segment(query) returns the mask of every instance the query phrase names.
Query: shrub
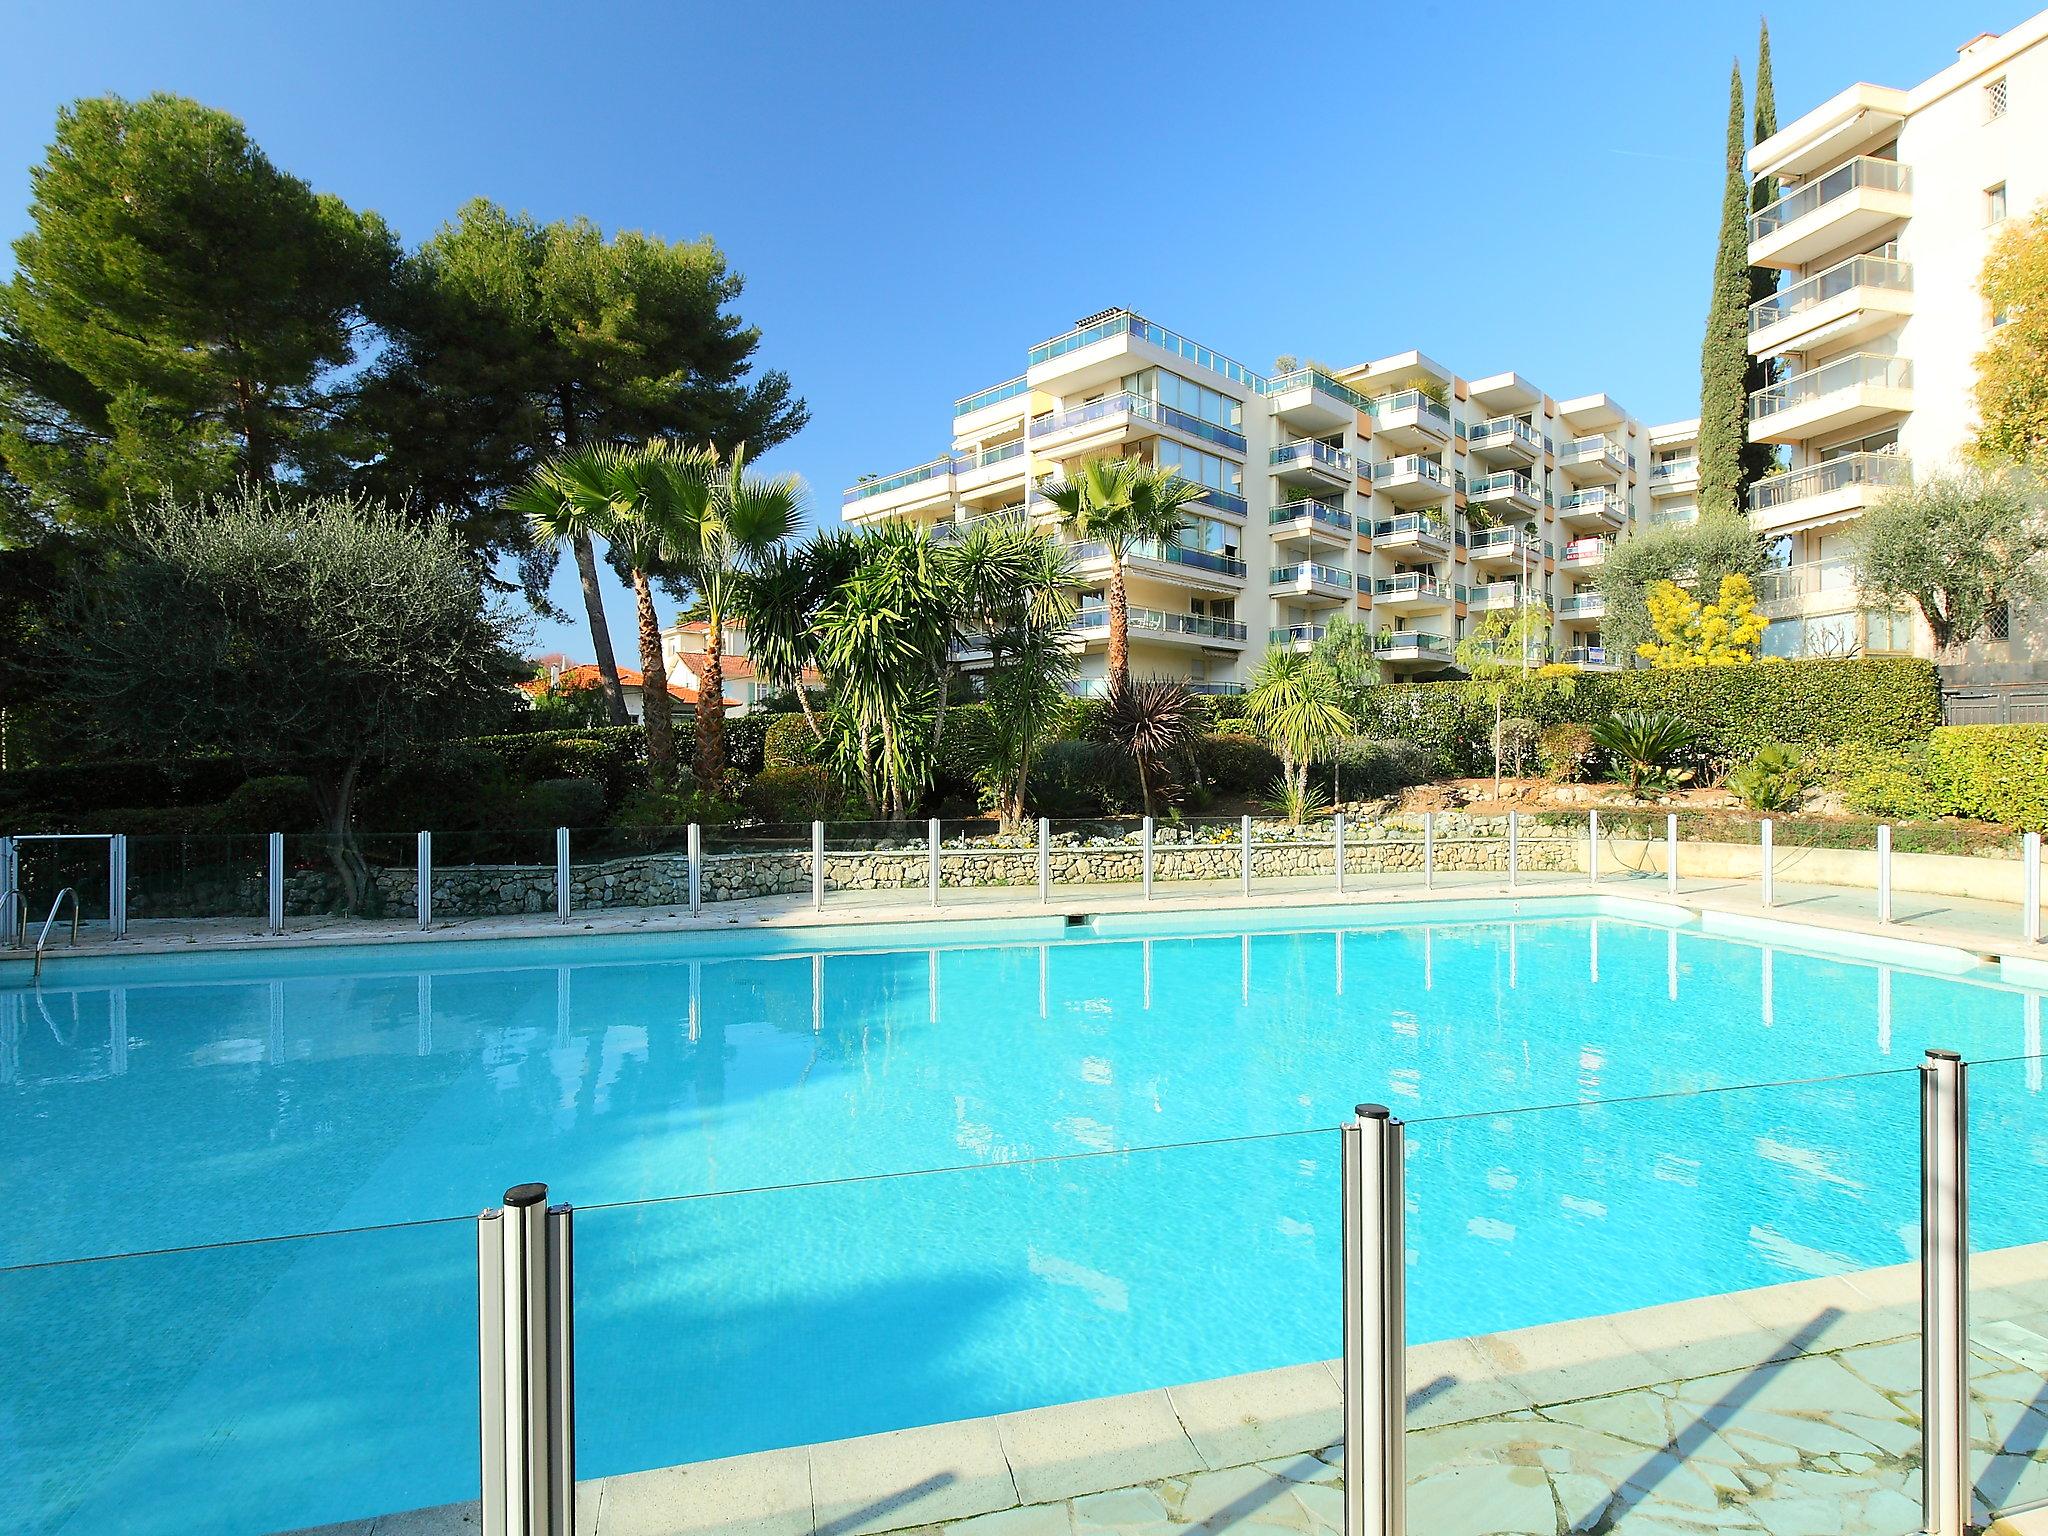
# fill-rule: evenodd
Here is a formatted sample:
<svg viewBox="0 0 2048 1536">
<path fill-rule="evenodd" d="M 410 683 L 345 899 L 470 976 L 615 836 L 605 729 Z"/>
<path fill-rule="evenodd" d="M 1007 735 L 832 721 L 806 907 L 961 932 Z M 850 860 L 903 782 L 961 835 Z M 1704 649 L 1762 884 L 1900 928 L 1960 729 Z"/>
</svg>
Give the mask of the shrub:
<svg viewBox="0 0 2048 1536">
<path fill-rule="evenodd" d="M 742 715 L 729 715 L 725 721 L 724 738 L 728 770 L 742 777 L 749 777 L 761 771 L 764 765 L 765 740 L 770 727 L 783 715 L 756 709 Z M 680 760 L 689 761 L 695 753 L 695 733 L 694 710 L 679 710 L 676 715 L 677 747 Z"/>
<path fill-rule="evenodd" d="M 1238 716 L 1219 721 L 1211 734 L 1223 736 L 1247 738 L 1257 740 L 1262 738 L 1258 727 L 1248 718 Z"/>
<path fill-rule="evenodd" d="M 604 820 L 606 801 L 602 786 L 584 777 L 565 777 L 541 781 L 526 787 L 520 797 L 520 823 L 525 826 L 584 828 L 600 825 Z"/>
<path fill-rule="evenodd" d="M 832 819 L 840 810 L 840 798 L 830 772 L 822 766 L 807 764 L 770 764 L 755 776 L 742 797 L 748 810 L 765 822 L 782 823 Z"/>
<path fill-rule="evenodd" d="M 1932 820 L 1947 814 L 1948 799 L 1930 779 L 1926 749 L 1918 748 L 1907 751 L 1863 754 L 1841 777 L 1840 785 L 1845 804 L 1853 811 L 1883 819 Z"/>
<path fill-rule="evenodd" d="M 518 824 L 522 820 L 519 802 L 523 785 L 501 752 L 473 744 L 449 744 L 392 766 L 357 794 L 355 809 L 356 826 L 372 832 L 477 831 Z"/>
<path fill-rule="evenodd" d="M 816 737 L 808 720 L 800 713 L 774 715 L 765 730 L 762 753 L 764 770 L 780 766 L 819 764 L 827 749 Z"/>
<path fill-rule="evenodd" d="M 1330 797 L 1318 783 L 1297 784 L 1284 773 L 1275 778 L 1269 786 L 1262 803 L 1291 824 L 1297 826 L 1329 809 Z"/>
<path fill-rule="evenodd" d="M 249 776 L 240 762 L 229 757 L 194 757 L 190 758 L 104 759 L 12 769 L 0 774 L 0 808 L 12 822 L 21 820 L 17 812 L 29 812 L 52 824 L 100 823 L 109 809 L 219 805 Z"/>
<path fill-rule="evenodd" d="M 1590 728 L 1596 744 L 1607 754 L 1614 777 L 1626 783 L 1633 794 L 1658 793 L 1692 778 L 1692 771 L 1674 766 L 1696 745 L 1696 735 L 1675 716 L 1647 710 L 1624 710 Z"/>
<path fill-rule="evenodd" d="M 1927 755 L 1929 778 L 1955 814 L 2034 831 L 2048 831 L 2048 724 L 1948 726 L 1934 730 Z"/>
<path fill-rule="evenodd" d="M 741 818 L 741 807 L 734 802 L 704 793 L 692 784 L 688 787 L 660 790 L 644 786 L 628 795 L 611 817 L 611 824 L 622 827 L 682 827 L 694 822 L 706 826 L 725 825 Z"/>
<path fill-rule="evenodd" d="M 1075 817 L 1130 814 L 1142 803 L 1135 766 L 1127 756 L 1100 742 L 1063 740 L 1047 743 L 1036 758 L 1027 788 L 1033 804 L 1040 814 L 1049 817 Z"/>
<path fill-rule="evenodd" d="M 1197 771 L 1201 781 L 1211 789 L 1228 794 L 1249 794 L 1264 788 L 1280 770 L 1279 758 L 1273 750 L 1254 736 L 1233 731 L 1217 731 L 1198 738 L 1195 750 Z"/>
<path fill-rule="evenodd" d="M 530 783 L 565 777 L 588 778 L 603 785 L 609 802 L 616 802 L 645 781 L 644 732 L 640 726 L 607 727 L 572 730 L 527 732 L 471 738 L 462 745 L 493 756 L 516 783 Z M 680 716 L 677 724 L 687 729 L 687 716 Z"/>
<path fill-rule="evenodd" d="M 1807 782 L 1806 759 L 1797 749 L 1781 744 L 1772 744 L 1760 749 L 1751 759 L 1728 776 L 1726 785 L 1751 811 L 1770 812 L 1795 809 L 1801 801 Z"/>
<path fill-rule="evenodd" d="M 1540 735 L 1543 728 L 1538 721 L 1520 716 L 1506 716 L 1501 720 L 1499 728 L 1498 759 L 1504 772 L 1519 777 L 1536 762 Z"/>
<path fill-rule="evenodd" d="M 1425 782 L 1433 776 L 1434 764 L 1429 754 L 1414 742 L 1350 738 L 1339 743 L 1326 762 L 1318 767 L 1331 772 L 1333 797 L 1343 801 L 1387 797 L 1413 784 Z"/>
<path fill-rule="evenodd" d="M 307 832 L 321 829 L 320 816 L 308 780 L 297 775 L 275 775 L 247 780 L 206 818 L 213 828 L 225 833 Z"/>
<path fill-rule="evenodd" d="M 1562 721 L 1546 727 L 1538 734 L 1537 757 L 1540 770 L 1545 777 L 1562 782 L 1582 782 L 1591 776 L 1598 759 L 1598 747 L 1589 727 L 1576 721 Z"/>
</svg>

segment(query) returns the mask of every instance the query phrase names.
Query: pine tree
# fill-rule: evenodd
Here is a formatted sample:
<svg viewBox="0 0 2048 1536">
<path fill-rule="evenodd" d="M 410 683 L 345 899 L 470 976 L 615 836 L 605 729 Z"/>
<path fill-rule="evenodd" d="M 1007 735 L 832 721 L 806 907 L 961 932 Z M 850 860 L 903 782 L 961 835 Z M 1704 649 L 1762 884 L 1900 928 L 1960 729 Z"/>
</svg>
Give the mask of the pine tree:
<svg viewBox="0 0 2048 1536">
<path fill-rule="evenodd" d="M 1743 166 L 1745 149 L 1744 90 L 1738 61 L 1732 68 L 1720 231 L 1701 359 L 1698 504 L 1701 517 L 1740 515 L 1744 507 L 1745 449 L 1747 437 L 1747 307 L 1750 291 L 1750 273 L 1746 258 L 1749 197 Z"/>
<path fill-rule="evenodd" d="M 1774 135 L 1778 127 L 1773 86 L 1768 23 L 1760 22 L 1752 140 L 1753 147 Z M 1769 444 L 1746 444 L 1744 451 L 1744 493 L 1757 480 L 1777 468 L 1776 450 Z M 1753 305 L 1769 298 L 1778 291 L 1780 275 L 1776 268 L 1752 265 L 1749 269 L 1749 303 Z M 1750 395 L 1776 382 L 1776 369 L 1771 362 L 1757 357 L 1750 363 L 1745 388 Z M 1751 212 L 1761 211 L 1777 199 L 1779 188 L 1775 177 L 1761 176 L 1751 185 Z"/>
</svg>

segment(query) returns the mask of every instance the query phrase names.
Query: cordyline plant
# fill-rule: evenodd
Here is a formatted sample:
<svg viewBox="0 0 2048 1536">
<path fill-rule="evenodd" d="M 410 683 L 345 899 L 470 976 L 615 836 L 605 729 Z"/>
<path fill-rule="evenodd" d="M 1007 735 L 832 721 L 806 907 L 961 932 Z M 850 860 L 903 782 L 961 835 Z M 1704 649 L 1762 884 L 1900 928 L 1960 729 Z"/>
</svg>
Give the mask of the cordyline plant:
<svg viewBox="0 0 2048 1536">
<path fill-rule="evenodd" d="M 1139 778 L 1144 815 L 1153 815 L 1155 788 L 1164 789 L 1170 782 L 1171 770 L 1189 757 L 1202 725 L 1201 707 L 1184 682 L 1160 678 L 1137 680 L 1113 677 L 1103 698 L 1102 729 L 1106 740 L 1134 762 Z"/>
<path fill-rule="evenodd" d="M 448 524 L 353 498 L 296 499 L 280 491 L 250 488 L 224 498 L 164 503 L 141 513 L 115 537 L 104 572 L 67 593 L 58 643 L 73 687 L 106 736 L 142 756 L 221 752 L 257 771 L 283 766 L 305 775 L 325 825 L 329 850 L 350 911 L 374 907 L 375 898 L 351 821 L 355 794 L 365 775 L 425 745 L 500 724 L 527 669 L 509 647 L 522 636 L 514 618 L 487 599 L 474 559 Z"/>
</svg>

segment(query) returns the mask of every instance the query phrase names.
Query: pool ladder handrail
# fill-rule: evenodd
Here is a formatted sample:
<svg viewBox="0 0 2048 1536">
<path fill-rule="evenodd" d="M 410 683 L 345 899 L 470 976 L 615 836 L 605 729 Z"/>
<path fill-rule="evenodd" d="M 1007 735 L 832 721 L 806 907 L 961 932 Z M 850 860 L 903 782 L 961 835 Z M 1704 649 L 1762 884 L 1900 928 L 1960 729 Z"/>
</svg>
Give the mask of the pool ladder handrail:
<svg viewBox="0 0 2048 1536">
<path fill-rule="evenodd" d="M 80 907 L 75 888 L 66 886 L 58 893 L 36 943 L 32 979 L 39 984 L 47 939 L 66 898 L 70 898 L 72 911 L 70 934 L 70 945 L 77 946 L 80 921 Z"/>
</svg>

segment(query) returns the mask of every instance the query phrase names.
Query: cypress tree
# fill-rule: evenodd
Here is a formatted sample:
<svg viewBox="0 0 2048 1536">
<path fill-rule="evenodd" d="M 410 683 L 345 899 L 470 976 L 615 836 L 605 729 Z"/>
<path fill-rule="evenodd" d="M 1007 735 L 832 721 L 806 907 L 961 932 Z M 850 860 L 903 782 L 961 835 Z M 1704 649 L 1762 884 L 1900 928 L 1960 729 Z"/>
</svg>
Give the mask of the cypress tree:
<svg viewBox="0 0 2048 1536">
<path fill-rule="evenodd" d="M 1701 359 L 1698 504 L 1701 519 L 1743 512 L 1747 414 L 1746 383 L 1749 367 L 1746 312 L 1750 291 L 1750 270 L 1746 259 L 1749 194 L 1743 167 L 1745 146 L 1744 95 L 1739 62 L 1732 67 L 1720 231 Z"/>
<path fill-rule="evenodd" d="M 1776 133 L 1778 126 L 1773 87 L 1768 23 L 1761 21 L 1753 116 L 1752 145 L 1759 144 Z M 1777 469 L 1776 449 L 1765 443 L 1744 446 L 1744 491 L 1759 478 Z M 1776 294 L 1781 274 L 1772 267 L 1753 266 L 1749 267 L 1749 302 L 1753 305 Z M 1775 177 L 1758 177 L 1751 188 L 1750 207 L 1753 212 L 1762 210 L 1777 199 L 1780 191 Z M 1750 393 L 1769 387 L 1775 380 L 1777 371 L 1771 362 L 1755 358 L 1749 367 L 1745 388 Z"/>
</svg>

